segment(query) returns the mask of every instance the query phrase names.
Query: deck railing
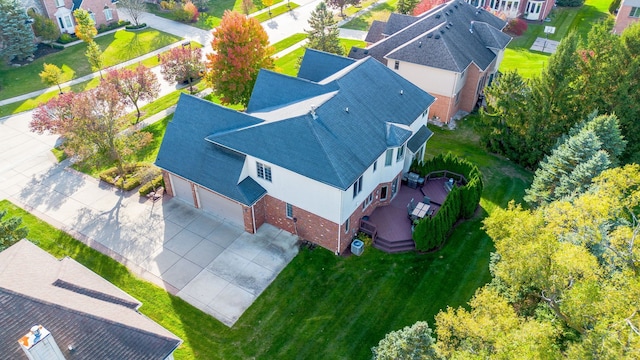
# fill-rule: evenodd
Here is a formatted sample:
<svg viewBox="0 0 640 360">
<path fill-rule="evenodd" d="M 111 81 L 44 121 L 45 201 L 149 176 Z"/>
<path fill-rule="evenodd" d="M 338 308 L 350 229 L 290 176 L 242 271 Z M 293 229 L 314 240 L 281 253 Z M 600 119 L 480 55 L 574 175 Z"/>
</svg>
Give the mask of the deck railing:
<svg viewBox="0 0 640 360">
<path fill-rule="evenodd" d="M 370 222 L 371 221 L 363 220 L 361 219 L 360 223 L 360 227 L 359 230 L 364 233 L 368 235 L 372 238 L 372 241 L 375 241 L 377 234 L 377 228 L 374 223 Z"/>
</svg>

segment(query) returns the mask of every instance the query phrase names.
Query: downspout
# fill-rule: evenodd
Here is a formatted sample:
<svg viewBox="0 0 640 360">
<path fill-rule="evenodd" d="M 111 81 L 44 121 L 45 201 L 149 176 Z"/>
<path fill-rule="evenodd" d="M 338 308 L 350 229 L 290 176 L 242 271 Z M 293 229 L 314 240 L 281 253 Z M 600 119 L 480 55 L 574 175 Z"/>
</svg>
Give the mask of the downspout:
<svg viewBox="0 0 640 360">
<path fill-rule="evenodd" d="M 341 224 L 338 224 L 338 246 L 336 250 L 335 255 L 340 255 L 341 241 L 341 235 L 342 233 L 341 228 Z M 341 198 L 341 203 L 339 214 L 339 219 L 343 218 L 342 217 L 342 204 L 343 206 L 342 195 Z"/>
<path fill-rule="evenodd" d="M 251 207 L 252 218 L 253 230 L 254 235 L 257 232 L 256 225 L 254 209 L 255 204 L 254 203 Z"/>
</svg>

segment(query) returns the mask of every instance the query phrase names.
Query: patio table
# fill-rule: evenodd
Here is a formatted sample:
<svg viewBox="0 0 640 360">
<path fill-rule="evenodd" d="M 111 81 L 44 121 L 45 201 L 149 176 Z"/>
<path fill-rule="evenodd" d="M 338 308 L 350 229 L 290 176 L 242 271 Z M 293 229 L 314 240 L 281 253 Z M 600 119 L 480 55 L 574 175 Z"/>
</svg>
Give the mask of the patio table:
<svg viewBox="0 0 640 360">
<path fill-rule="evenodd" d="M 427 213 L 430 207 L 430 205 L 422 202 L 419 202 L 414 209 L 411 214 L 416 217 L 419 218 L 423 218 Z"/>
</svg>

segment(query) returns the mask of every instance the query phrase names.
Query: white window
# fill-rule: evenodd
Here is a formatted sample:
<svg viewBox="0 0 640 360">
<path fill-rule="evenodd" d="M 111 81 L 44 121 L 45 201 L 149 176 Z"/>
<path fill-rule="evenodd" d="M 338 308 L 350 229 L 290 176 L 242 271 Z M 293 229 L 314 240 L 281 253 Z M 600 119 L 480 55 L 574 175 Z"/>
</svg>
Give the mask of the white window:
<svg viewBox="0 0 640 360">
<path fill-rule="evenodd" d="M 396 60 L 394 64 L 394 68 L 395 70 L 399 70 L 400 62 Z"/>
<path fill-rule="evenodd" d="M 387 199 L 388 193 L 388 186 L 383 186 L 381 187 L 380 196 L 380 200 L 383 201 Z"/>
<path fill-rule="evenodd" d="M 262 164 L 264 163 L 256 162 L 257 171 L 257 175 L 258 177 L 266 180 L 271 182 L 272 180 L 272 175 L 270 166 L 269 166 Z"/>
<path fill-rule="evenodd" d="M 91 12 L 89 14 L 91 19 L 92 19 L 94 25 L 96 24 L 96 20 L 95 13 Z"/>
<path fill-rule="evenodd" d="M 293 218 L 293 208 L 291 204 L 287 203 L 286 204 L 286 217 L 289 218 Z"/>
<path fill-rule="evenodd" d="M 373 164 L 373 171 L 374 173 L 377 169 L 377 159 Z"/>
<path fill-rule="evenodd" d="M 392 164 L 393 150 L 394 149 L 389 149 L 386 151 L 385 166 L 389 166 Z"/>
<path fill-rule="evenodd" d="M 64 1 L 65 0 L 55 0 L 56 7 L 63 7 L 65 6 Z"/>
<path fill-rule="evenodd" d="M 355 198 L 362 190 L 363 180 L 363 176 L 360 176 L 356 181 L 353 186 L 353 198 Z"/>
<path fill-rule="evenodd" d="M 402 160 L 404 156 L 404 145 L 398 148 L 398 150 L 396 160 L 398 162 Z"/>
<path fill-rule="evenodd" d="M 372 203 L 373 199 L 373 193 L 371 193 L 365 200 L 363 203 L 362 211 L 363 210 L 364 210 Z"/>
<path fill-rule="evenodd" d="M 104 12 L 106 20 L 109 21 L 113 19 L 112 12 L 113 11 L 109 8 L 105 9 L 104 8 Z"/>
<path fill-rule="evenodd" d="M 72 18 L 68 15 L 67 15 L 63 17 L 64 25 L 65 28 L 72 28 L 73 26 L 71 19 Z"/>
<path fill-rule="evenodd" d="M 630 17 L 639 18 L 640 16 L 640 7 L 632 7 L 631 11 L 630 12 Z"/>
<path fill-rule="evenodd" d="M 350 224 L 350 219 L 348 218 L 345 223 L 345 233 L 348 233 L 349 232 Z"/>
</svg>

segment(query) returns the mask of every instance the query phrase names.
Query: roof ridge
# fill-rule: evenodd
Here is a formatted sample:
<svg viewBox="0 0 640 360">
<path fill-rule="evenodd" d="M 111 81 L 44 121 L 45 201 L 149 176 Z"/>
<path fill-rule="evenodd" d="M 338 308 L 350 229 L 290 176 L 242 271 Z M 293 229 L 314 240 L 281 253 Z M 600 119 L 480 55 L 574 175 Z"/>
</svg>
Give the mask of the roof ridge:
<svg viewBox="0 0 640 360">
<path fill-rule="evenodd" d="M 321 141 L 321 139 L 313 122 L 319 122 L 321 127 L 327 128 L 321 120 L 319 121 L 316 119 L 305 117 L 308 123 L 313 135 L 316 139 L 321 148 L 325 158 L 329 160 L 330 166 L 337 178 L 339 178 L 341 183 L 344 184 L 344 179 L 340 172 L 335 166 L 330 155 L 326 148 L 324 141 Z M 327 132 L 333 135 L 334 134 L 327 129 Z"/>
</svg>

